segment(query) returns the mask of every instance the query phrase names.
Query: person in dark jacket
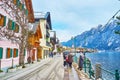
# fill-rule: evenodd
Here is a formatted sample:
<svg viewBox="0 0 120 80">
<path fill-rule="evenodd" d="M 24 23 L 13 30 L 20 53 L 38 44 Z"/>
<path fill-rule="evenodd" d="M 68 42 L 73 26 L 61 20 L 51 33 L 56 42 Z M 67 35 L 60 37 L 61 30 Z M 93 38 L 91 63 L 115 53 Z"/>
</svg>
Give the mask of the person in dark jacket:
<svg viewBox="0 0 120 80">
<path fill-rule="evenodd" d="M 66 65 L 66 56 L 67 55 L 63 54 L 63 58 L 64 62 L 63 61 L 64 68 Z"/>
<path fill-rule="evenodd" d="M 78 61 L 78 69 L 82 70 L 83 67 L 83 56 L 82 55 L 79 56 L 79 61 Z M 81 53 L 82 54 L 82 53 Z"/>
</svg>

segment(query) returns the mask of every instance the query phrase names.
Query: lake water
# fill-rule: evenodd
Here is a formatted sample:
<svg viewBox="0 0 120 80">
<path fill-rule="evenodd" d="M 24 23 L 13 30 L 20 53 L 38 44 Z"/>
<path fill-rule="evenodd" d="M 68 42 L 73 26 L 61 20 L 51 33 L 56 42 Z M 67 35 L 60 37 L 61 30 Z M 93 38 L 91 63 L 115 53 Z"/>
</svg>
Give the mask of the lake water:
<svg viewBox="0 0 120 80">
<path fill-rule="evenodd" d="M 106 70 L 108 70 L 114 73 L 117 68 L 119 71 L 120 72 L 120 52 L 98 52 L 98 53 L 86 53 L 86 57 L 88 57 L 91 60 L 91 63 L 92 63 L 93 67 L 95 67 L 95 64 L 100 63 L 102 68 L 106 69 Z M 106 77 L 106 76 L 109 77 L 108 79 L 104 79 L 104 80 L 114 80 L 114 79 L 111 79 L 115 77 L 112 77 L 112 76 L 115 76 L 111 74 L 104 72 L 104 71 L 102 71 L 102 74 L 104 74 L 103 76 Z M 112 78 L 110 78 L 110 75 Z M 76 55 L 78 56 L 79 54 Z"/>
<path fill-rule="evenodd" d="M 100 63 L 102 67 L 103 68 L 111 71 L 115 71 L 116 69 L 120 70 L 120 52 L 101 52 L 99 53 L 91 53 L 93 54 L 89 53 L 86 53 L 86 57 L 88 57 L 91 61 L 93 66 L 95 66 L 95 64 Z"/>
</svg>

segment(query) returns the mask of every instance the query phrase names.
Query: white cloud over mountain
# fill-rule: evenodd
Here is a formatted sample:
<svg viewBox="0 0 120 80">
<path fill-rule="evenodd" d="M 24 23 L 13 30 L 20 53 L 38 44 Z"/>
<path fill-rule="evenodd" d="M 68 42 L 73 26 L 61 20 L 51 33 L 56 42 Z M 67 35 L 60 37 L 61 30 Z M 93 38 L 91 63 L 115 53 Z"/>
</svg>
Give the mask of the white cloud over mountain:
<svg viewBox="0 0 120 80">
<path fill-rule="evenodd" d="M 104 25 L 114 14 L 119 8 L 120 1 L 114 0 L 49 0 L 51 1 L 45 0 L 32 0 L 33 4 L 34 11 L 46 12 L 50 12 L 51 14 L 52 24 L 53 30 L 57 31 L 57 35 L 61 42 L 62 41 L 66 41 L 70 39 L 70 37 L 74 36 L 83 32 L 86 30 L 88 30 L 93 27 L 95 27 L 99 24 L 103 24 Z"/>
</svg>

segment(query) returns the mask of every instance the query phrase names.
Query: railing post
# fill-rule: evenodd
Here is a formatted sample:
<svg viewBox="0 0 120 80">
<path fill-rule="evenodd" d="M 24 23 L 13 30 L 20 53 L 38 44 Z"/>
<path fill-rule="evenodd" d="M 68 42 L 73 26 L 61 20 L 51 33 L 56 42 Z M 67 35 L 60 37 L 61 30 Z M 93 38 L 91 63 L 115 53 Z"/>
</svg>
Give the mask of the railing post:
<svg viewBox="0 0 120 80">
<path fill-rule="evenodd" d="M 96 68 L 95 71 L 95 80 L 100 79 L 98 78 L 102 78 L 101 69 L 101 65 L 100 64 L 96 64 L 95 67 Z"/>
<path fill-rule="evenodd" d="M 84 68 L 86 74 L 86 56 L 84 59 L 84 67 L 85 69 Z"/>
<path fill-rule="evenodd" d="M 119 74 L 118 70 L 115 70 L 115 80 L 119 80 Z"/>
<path fill-rule="evenodd" d="M 92 67 L 91 66 L 91 62 L 89 62 L 89 77 L 91 80 L 91 71 Z"/>
</svg>

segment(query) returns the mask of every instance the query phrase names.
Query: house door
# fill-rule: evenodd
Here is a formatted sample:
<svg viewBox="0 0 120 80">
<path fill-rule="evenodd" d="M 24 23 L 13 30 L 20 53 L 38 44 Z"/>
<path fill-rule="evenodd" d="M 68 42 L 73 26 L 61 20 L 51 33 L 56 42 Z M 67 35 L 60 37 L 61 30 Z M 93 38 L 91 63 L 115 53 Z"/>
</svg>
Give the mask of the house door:
<svg viewBox="0 0 120 80">
<path fill-rule="evenodd" d="M 32 52 L 32 61 L 35 61 L 35 49 L 33 49 Z"/>
</svg>

